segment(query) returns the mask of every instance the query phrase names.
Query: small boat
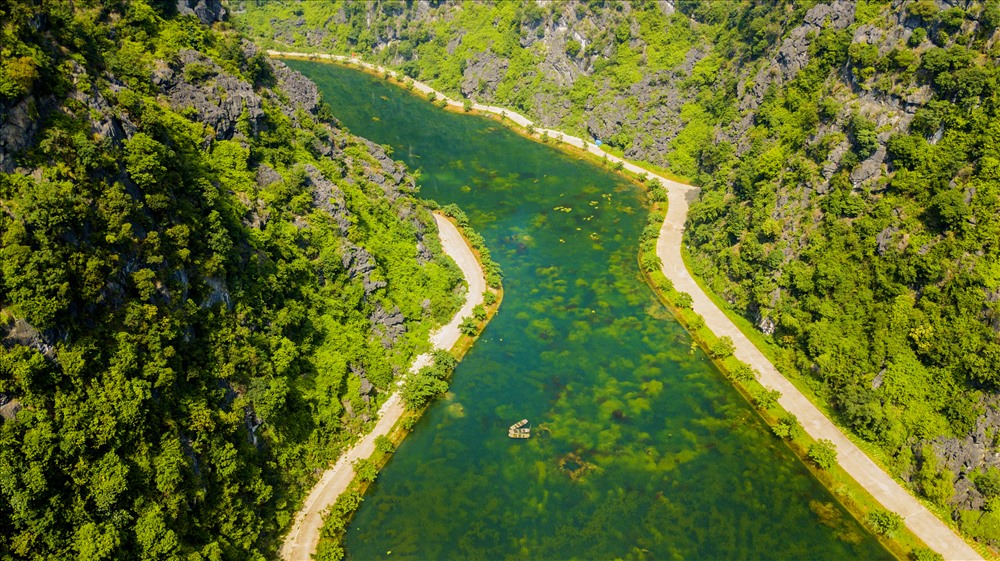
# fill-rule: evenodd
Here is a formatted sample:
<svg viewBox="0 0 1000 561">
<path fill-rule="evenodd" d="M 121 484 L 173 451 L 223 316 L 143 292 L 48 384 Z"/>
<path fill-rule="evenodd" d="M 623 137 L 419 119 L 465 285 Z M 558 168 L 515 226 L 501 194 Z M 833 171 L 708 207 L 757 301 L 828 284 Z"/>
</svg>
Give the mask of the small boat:
<svg viewBox="0 0 1000 561">
<path fill-rule="evenodd" d="M 514 439 L 525 439 L 530 438 L 530 427 L 525 427 L 528 423 L 528 419 L 522 419 L 522 420 L 510 426 L 508 432 L 508 437 Z"/>
</svg>

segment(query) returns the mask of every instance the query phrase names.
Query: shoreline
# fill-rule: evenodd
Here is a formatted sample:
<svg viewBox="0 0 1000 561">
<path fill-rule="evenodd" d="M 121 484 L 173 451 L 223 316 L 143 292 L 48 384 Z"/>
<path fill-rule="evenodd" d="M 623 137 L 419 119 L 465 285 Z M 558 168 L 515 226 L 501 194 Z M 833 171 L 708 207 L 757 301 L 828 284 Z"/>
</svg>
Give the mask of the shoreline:
<svg viewBox="0 0 1000 561">
<path fill-rule="evenodd" d="M 280 549 L 280 557 L 288 561 L 309 560 L 315 552 L 320 540 L 326 511 L 354 482 L 355 476 L 353 464 L 356 460 L 370 458 L 375 451 L 375 438 L 389 435 L 404 416 L 406 411 L 398 388 L 380 407 L 378 420 L 372 430 L 341 455 L 333 466 L 327 470 L 311 490 L 297 513 Z M 443 250 L 459 266 L 468 285 L 468 290 L 465 301 L 448 324 L 441 326 L 430 334 L 429 341 L 433 350 L 452 350 L 463 337 L 459 327 L 464 318 L 471 317 L 473 308 L 483 302 L 483 294 L 487 289 L 485 274 L 482 266 L 468 241 L 452 221 L 439 212 L 433 212 Z M 408 373 L 413 373 L 430 364 L 433 355 L 429 352 L 415 357 Z M 397 388 L 402 384 L 400 379 L 397 383 Z"/>
<path fill-rule="evenodd" d="M 704 320 L 704 324 L 715 337 L 729 336 L 736 346 L 735 357 L 760 372 L 759 382 L 764 388 L 781 392 L 777 401 L 782 409 L 798 419 L 805 433 L 814 440 L 830 440 L 835 444 L 837 452 L 836 466 L 862 490 L 883 507 L 902 516 L 906 527 L 914 537 L 949 560 L 980 560 L 985 559 L 952 528 L 930 511 L 866 454 L 788 379 L 783 376 L 769 360 L 700 287 L 686 266 L 681 254 L 684 227 L 690 202 L 696 199 L 700 189 L 665 176 L 618 157 L 583 139 L 550 129 L 536 128 L 531 120 L 513 111 L 498 107 L 474 103 L 468 106 L 421 82 L 407 78 L 402 81 L 398 72 L 353 57 L 316 53 L 299 53 L 268 50 L 268 56 L 340 63 L 382 77 L 409 90 L 415 91 L 442 108 L 474 114 L 485 113 L 507 125 L 518 124 L 512 130 L 540 142 L 554 141 L 555 146 L 566 149 L 565 145 L 615 165 L 614 171 L 627 171 L 638 177 L 658 180 L 668 194 L 667 211 L 656 239 L 655 253 L 661 260 L 660 272 L 680 291 L 690 294 L 693 301 L 692 310 Z M 818 477 L 836 497 L 836 491 L 829 481 Z M 649 285 L 649 275 L 644 270 L 643 275 Z"/>
</svg>

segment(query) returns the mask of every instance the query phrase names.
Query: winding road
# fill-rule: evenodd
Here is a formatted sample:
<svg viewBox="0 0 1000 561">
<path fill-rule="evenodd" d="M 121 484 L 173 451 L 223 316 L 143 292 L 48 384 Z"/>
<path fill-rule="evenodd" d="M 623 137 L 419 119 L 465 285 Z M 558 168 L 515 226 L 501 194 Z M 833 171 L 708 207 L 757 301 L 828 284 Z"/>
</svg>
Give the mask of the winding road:
<svg viewBox="0 0 1000 561">
<path fill-rule="evenodd" d="M 388 434 L 405 410 L 398 389 L 386 401 L 379 410 L 378 420 L 373 430 L 340 457 L 334 466 L 326 471 L 311 491 L 297 515 L 280 551 L 282 559 L 289 561 L 307 561 L 316 550 L 322 528 L 324 513 L 348 487 L 354 478 L 353 464 L 356 460 L 370 457 L 375 449 L 375 439 L 379 436 Z M 473 308 L 482 302 L 486 284 L 484 272 L 473 252 L 455 225 L 445 217 L 435 213 L 440 239 L 445 253 L 453 259 L 462 271 L 468 285 L 465 302 L 449 323 L 441 327 L 430 335 L 430 342 L 435 349 L 451 349 L 461 336 L 459 325 L 464 318 L 471 316 Z M 416 357 L 409 372 L 415 372 L 431 363 L 431 354 L 425 353 Z"/>
<path fill-rule="evenodd" d="M 984 559 L 972 547 L 918 501 L 861 450 L 788 380 L 774 366 L 698 286 L 684 264 L 681 255 L 684 225 L 690 203 L 697 198 L 700 189 L 658 175 L 604 151 L 599 147 L 580 138 L 550 129 L 534 128 L 536 132 L 586 150 L 613 163 L 621 163 L 625 170 L 659 180 L 668 192 L 668 212 L 661 227 L 656 250 L 663 264 L 662 271 L 678 290 L 689 293 L 693 301 L 692 309 L 703 317 L 707 326 L 718 336 L 730 336 L 734 343 L 736 357 L 760 372 L 760 382 L 766 387 L 780 391 L 779 403 L 799 420 L 804 430 L 814 439 L 828 439 L 836 445 L 838 463 L 885 508 L 901 515 L 907 527 L 929 547 L 939 553 L 948 561 L 979 561 Z M 324 59 L 350 63 L 395 78 L 400 77 L 395 71 L 354 58 L 341 55 L 268 51 L 269 56 Z M 534 122 L 515 112 L 504 108 L 474 103 L 471 109 L 501 116 L 525 128 L 534 127 Z M 463 107 L 463 103 L 452 99 L 424 83 L 413 81 L 414 89 L 444 100 L 452 107 Z"/>
</svg>

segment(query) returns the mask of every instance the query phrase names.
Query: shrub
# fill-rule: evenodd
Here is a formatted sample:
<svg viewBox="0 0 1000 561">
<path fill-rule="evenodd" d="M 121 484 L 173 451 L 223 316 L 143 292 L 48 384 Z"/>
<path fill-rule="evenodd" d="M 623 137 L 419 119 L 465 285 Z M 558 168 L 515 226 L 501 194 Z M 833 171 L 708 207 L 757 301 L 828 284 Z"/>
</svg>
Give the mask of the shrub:
<svg viewBox="0 0 1000 561">
<path fill-rule="evenodd" d="M 866 523 L 877 533 L 884 536 L 894 536 L 903 526 L 903 518 L 897 513 L 883 509 L 870 511 L 866 517 Z"/>
<path fill-rule="evenodd" d="M 823 469 L 830 469 L 836 462 L 836 458 L 837 454 L 835 445 L 830 440 L 822 439 L 811 445 L 808 450 L 808 456 L 817 466 Z"/>
<path fill-rule="evenodd" d="M 375 440 L 375 449 L 385 454 L 392 454 L 395 450 L 395 446 L 390 438 L 384 435 L 379 435 Z"/>
<path fill-rule="evenodd" d="M 728 336 L 723 336 L 710 345 L 710 353 L 714 358 L 723 359 L 733 355 L 735 348 L 732 338 Z"/>
</svg>

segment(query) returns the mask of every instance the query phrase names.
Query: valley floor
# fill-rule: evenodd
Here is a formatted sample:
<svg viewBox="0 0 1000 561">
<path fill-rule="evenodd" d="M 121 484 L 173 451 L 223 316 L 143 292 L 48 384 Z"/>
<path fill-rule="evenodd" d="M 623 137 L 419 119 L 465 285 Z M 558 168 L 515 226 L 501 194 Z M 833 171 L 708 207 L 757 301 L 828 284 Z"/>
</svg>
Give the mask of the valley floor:
<svg viewBox="0 0 1000 561">
<path fill-rule="evenodd" d="M 659 180 L 668 192 L 668 212 L 660 231 L 656 252 L 663 262 L 663 274 L 673 282 L 675 289 L 691 294 L 694 311 L 703 317 L 707 326 L 718 336 L 730 336 L 735 344 L 735 356 L 761 373 L 760 382 L 766 387 L 781 392 L 779 403 L 799 420 L 804 430 L 813 438 L 831 440 L 837 448 L 837 463 L 887 509 L 901 515 L 907 527 L 929 547 L 940 553 L 949 561 L 982 560 L 982 556 L 916 499 L 860 449 L 787 379 L 774 366 L 713 302 L 697 284 L 684 264 L 681 254 L 684 227 L 689 204 L 698 194 L 698 188 L 663 177 L 606 152 L 594 144 L 558 131 L 534 128 L 531 120 L 510 110 L 476 103 L 470 107 L 474 111 L 495 114 L 534 132 L 588 151 L 615 164 L 621 163 L 624 170 Z M 342 55 L 268 51 L 271 56 L 329 60 L 349 63 L 379 74 L 399 78 L 398 74 L 391 70 Z M 422 82 L 412 81 L 413 89 L 455 107 L 464 107 L 463 103 L 452 99 Z"/>
</svg>

